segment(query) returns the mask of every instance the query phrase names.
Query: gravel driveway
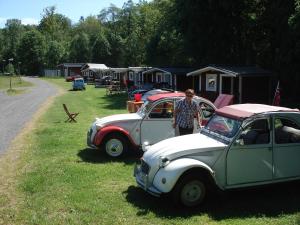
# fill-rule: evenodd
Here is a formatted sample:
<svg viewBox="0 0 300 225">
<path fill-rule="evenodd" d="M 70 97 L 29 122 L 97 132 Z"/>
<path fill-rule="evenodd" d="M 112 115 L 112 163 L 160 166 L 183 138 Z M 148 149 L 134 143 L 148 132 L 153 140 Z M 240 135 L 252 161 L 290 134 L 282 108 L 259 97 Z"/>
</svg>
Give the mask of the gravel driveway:
<svg viewBox="0 0 300 225">
<path fill-rule="evenodd" d="M 13 96 L 8 96 L 5 91 L 0 90 L 0 155 L 7 149 L 11 142 L 22 129 L 26 123 L 26 122 L 30 121 L 35 112 L 38 110 L 42 103 L 46 101 L 48 97 L 55 95 L 58 91 L 56 87 L 49 83 L 38 78 L 27 77 L 23 77 L 24 80 L 30 82 L 34 84 L 34 86 L 25 88 L 28 89 L 25 93 Z"/>
</svg>

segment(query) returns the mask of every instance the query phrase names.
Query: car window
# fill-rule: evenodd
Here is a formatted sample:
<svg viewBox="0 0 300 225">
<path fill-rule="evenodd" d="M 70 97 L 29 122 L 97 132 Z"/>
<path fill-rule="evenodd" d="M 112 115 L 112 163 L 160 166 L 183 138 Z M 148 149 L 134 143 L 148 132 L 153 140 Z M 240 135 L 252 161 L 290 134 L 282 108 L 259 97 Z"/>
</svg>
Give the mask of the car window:
<svg viewBox="0 0 300 225">
<path fill-rule="evenodd" d="M 270 141 L 270 135 L 269 124 L 267 119 L 257 119 L 246 126 L 241 134 L 240 138 L 239 139 L 243 140 L 244 145 L 264 144 L 268 144 Z"/>
<path fill-rule="evenodd" d="M 277 144 L 296 143 L 300 143 L 300 126 L 293 121 L 289 119 L 283 118 L 275 118 L 274 122 L 275 130 L 275 143 Z"/>
<path fill-rule="evenodd" d="M 174 105 L 173 101 L 167 101 L 160 103 L 154 106 L 154 107 L 149 114 L 149 118 L 173 118 L 174 106 Z"/>
<path fill-rule="evenodd" d="M 215 114 L 209 121 L 207 125 L 205 126 L 205 130 L 216 133 L 227 138 L 233 138 L 238 130 L 240 126 L 240 121 L 233 119 L 221 116 L 222 115 L 217 115 Z"/>
<path fill-rule="evenodd" d="M 208 104 L 204 102 L 200 102 L 199 105 L 199 106 L 201 110 L 201 112 L 202 118 L 206 119 L 210 118 L 213 114 L 215 110 Z"/>
</svg>

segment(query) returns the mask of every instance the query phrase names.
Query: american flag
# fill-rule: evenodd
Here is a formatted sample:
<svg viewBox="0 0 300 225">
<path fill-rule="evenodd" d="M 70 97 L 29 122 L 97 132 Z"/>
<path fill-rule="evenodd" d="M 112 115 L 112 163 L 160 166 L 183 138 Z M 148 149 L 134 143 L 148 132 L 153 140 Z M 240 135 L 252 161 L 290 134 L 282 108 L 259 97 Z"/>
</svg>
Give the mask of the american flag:
<svg viewBox="0 0 300 225">
<path fill-rule="evenodd" d="M 280 93 L 279 80 L 275 91 L 273 102 L 274 107 L 275 106 L 279 106 L 280 104 Z"/>
</svg>

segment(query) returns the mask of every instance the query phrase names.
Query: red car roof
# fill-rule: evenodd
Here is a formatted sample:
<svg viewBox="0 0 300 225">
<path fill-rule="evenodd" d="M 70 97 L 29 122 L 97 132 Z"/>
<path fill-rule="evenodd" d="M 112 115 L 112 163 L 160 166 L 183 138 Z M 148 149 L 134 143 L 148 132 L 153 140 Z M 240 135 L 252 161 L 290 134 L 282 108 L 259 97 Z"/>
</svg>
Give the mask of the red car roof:
<svg viewBox="0 0 300 225">
<path fill-rule="evenodd" d="M 181 92 L 168 92 L 166 93 L 156 94 L 148 97 L 147 100 L 150 101 L 156 101 L 163 98 L 172 97 L 184 97 L 185 95 L 185 93 Z"/>
<path fill-rule="evenodd" d="M 268 105 L 258 104 L 238 104 L 234 105 L 230 105 L 216 110 L 217 114 L 233 118 L 240 119 L 247 118 L 253 115 L 268 112 L 277 112 L 281 111 L 286 112 L 299 112 L 299 109 L 294 109 L 282 107 Z"/>
</svg>

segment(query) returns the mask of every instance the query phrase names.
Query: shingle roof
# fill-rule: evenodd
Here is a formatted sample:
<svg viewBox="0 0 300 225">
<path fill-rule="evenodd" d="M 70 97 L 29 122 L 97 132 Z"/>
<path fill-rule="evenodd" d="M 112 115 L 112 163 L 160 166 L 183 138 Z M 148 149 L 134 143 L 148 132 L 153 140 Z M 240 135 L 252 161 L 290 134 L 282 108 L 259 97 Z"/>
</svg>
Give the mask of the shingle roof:
<svg viewBox="0 0 300 225">
<path fill-rule="evenodd" d="M 258 67 L 252 66 L 231 66 L 213 65 L 209 65 L 205 67 L 191 72 L 186 75 L 189 76 L 198 75 L 201 73 L 209 71 L 216 71 L 227 74 L 230 74 L 234 76 L 253 75 L 269 75 L 273 74 L 271 72 Z"/>
<path fill-rule="evenodd" d="M 170 67 L 164 68 L 166 67 L 158 68 L 160 67 L 156 67 L 152 68 L 143 72 L 144 74 L 147 73 L 160 72 L 173 74 L 180 75 L 185 75 L 190 72 L 196 70 L 193 68 L 182 68 Z"/>
</svg>

